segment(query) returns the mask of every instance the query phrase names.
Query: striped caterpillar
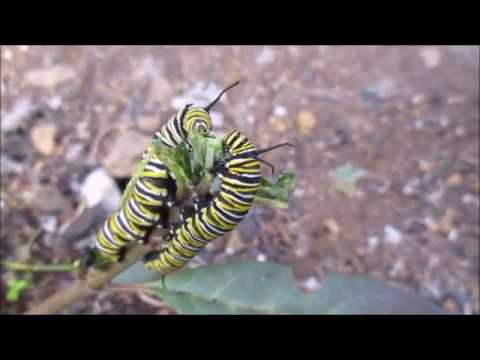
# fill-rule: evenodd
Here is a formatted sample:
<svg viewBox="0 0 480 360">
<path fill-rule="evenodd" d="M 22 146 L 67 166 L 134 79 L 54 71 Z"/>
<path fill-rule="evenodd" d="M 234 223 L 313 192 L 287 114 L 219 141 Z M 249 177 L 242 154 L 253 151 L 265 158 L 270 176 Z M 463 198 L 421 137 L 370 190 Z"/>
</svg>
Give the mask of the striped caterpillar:
<svg viewBox="0 0 480 360">
<path fill-rule="evenodd" d="M 210 242 L 232 230 L 247 214 L 253 202 L 261 180 L 260 169 L 260 162 L 268 164 L 274 170 L 273 166 L 258 157 L 261 154 L 285 145 L 294 146 L 288 143 L 279 144 L 262 150 L 257 150 L 254 145 L 245 135 L 238 131 L 232 131 L 221 140 L 227 157 L 215 167 L 214 171 L 221 181 L 220 190 L 214 197 L 208 196 L 204 199 L 196 199 L 195 208 L 184 211 L 190 213 L 178 224 L 171 230 L 171 240 L 165 249 L 150 252 L 145 255 L 143 261 L 147 269 L 154 271 L 159 271 L 165 274 L 181 268 L 187 264 L 194 256 Z"/>
</svg>

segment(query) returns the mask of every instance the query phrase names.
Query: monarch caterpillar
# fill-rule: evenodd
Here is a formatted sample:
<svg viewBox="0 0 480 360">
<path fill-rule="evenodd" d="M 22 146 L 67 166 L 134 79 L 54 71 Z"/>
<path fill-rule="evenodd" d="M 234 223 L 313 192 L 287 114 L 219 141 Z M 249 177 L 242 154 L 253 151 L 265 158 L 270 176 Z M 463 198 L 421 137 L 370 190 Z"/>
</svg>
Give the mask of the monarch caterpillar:
<svg viewBox="0 0 480 360">
<path fill-rule="evenodd" d="M 149 252 L 145 255 L 143 260 L 146 268 L 153 271 L 159 271 L 165 274 L 182 267 L 210 242 L 216 238 L 225 234 L 233 229 L 248 213 L 261 181 L 260 166 L 261 162 L 268 164 L 274 170 L 272 166 L 257 156 L 263 153 L 285 145 L 294 146 L 288 143 L 279 144 L 262 150 L 257 150 L 254 145 L 245 135 L 238 131 L 234 131 L 223 137 L 222 142 L 227 158 L 218 164 L 214 170 L 221 182 L 220 190 L 214 197 L 210 196 L 202 200 L 196 199 L 195 210 L 189 209 L 192 214 L 182 219 L 181 223 L 174 227 L 171 232 L 172 239 L 166 248 L 162 250 Z"/>
<path fill-rule="evenodd" d="M 172 207 L 175 203 L 175 197 L 176 189 L 175 176 L 154 152 L 147 149 L 143 155 L 143 165 L 133 177 L 127 186 L 127 192 L 121 207 L 105 221 L 102 228 L 98 231 L 94 247 L 103 257 L 116 261 L 122 261 L 129 243 L 134 242 L 143 242 L 147 239 L 150 232 L 156 227 L 165 227 L 168 222 L 168 207 Z M 167 121 L 165 125 L 159 131 L 155 133 L 154 140 L 159 139 L 166 147 L 175 148 L 184 141 L 191 152 L 192 147 L 188 139 L 191 133 L 195 131 L 208 136 L 213 127 L 213 123 L 209 114 L 210 110 L 226 91 L 239 83 L 238 81 L 223 90 L 211 103 L 204 108 L 187 104 Z M 88 265 L 93 262 L 91 248 L 86 261 Z M 131 186 L 132 191 L 128 191 Z"/>
</svg>

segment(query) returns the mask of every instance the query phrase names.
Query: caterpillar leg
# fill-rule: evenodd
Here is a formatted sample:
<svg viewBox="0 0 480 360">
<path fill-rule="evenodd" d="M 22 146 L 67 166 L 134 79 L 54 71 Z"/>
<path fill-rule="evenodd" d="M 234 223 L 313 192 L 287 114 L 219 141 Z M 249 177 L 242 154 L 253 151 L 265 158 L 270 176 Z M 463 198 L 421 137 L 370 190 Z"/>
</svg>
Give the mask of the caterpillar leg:
<svg viewBox="0 0 480 360">
<path fill-rule="evenodd" d="M 192 206 L 184 206 L 180 208 L 180 218 L 182 222 L 187 218 L 191 216 L 195 213 L 195 208 Z"/>
<path fill-rule="evenodd" d="M 213 195 L 211 194 L 205 194 L 207 195 L 199 196 L 198 196 L 193 199 L 194 203 L 194 207 L 195 211 L 197 211 L 202 208 L 208 205 L 209 202 L 213 199 Z"/>
<path fill-rule="evenodd" d="M 128 248 L 124 247 L 120 249 L 119 250 L 116 262 L 118 263 L 122 263 L 124 261 L 126 253 L 127 253 L 127 249 Z"/>
<path fill-rule="evenodd" d="M 78 277 L 81 279 L 85 279 L 87 273 L 90 268 L 94 265 L 96 256 L 96 250 L 92 247 L 86 248 L 88 249 L 83 250 L 79 258 L 79 263 Z"/>
</svg>

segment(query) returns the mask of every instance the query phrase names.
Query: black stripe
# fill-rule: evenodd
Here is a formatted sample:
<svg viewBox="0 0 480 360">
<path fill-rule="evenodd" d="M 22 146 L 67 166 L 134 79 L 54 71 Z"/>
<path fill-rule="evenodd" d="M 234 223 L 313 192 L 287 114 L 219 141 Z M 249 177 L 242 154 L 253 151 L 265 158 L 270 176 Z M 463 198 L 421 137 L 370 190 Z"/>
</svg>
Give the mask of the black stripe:
<svg viewBox="0 0 480 360">
<path fill-rule="evenodd" d="M 135 187 L 135 191 L 141 195 L 148 197 L 152 198 L 151 199 L 163 201 L 164 197 L 160 195 L 153 195 L 147 192 L 140 188 L 140 187 L 137 182 L 137 184 Z M 138 180 L 141 181 L 141 180 L 142 179 Z"/>
</svg>

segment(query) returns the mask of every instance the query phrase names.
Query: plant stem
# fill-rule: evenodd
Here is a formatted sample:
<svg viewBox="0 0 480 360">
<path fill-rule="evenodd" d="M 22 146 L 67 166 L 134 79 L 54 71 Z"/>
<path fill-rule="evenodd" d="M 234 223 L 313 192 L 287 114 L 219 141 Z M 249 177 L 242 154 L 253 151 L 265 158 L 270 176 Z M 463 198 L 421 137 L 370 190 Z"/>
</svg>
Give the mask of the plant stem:
<svg viewBox="0 0 480 360">
<path fill-rule="evenodd" d="M 151 249 L 141 244 L 136 244 L 127 253 L 123 262 L 114 264 L 107 272 L 90 272 L 85 280 L 79 279 L 74 282 L 69 288 L 55 294 L 40 304 L 25 313 L 26 314 L 54 314 L 76 301 L 91 294 L 96 290 L 100 289 L 113 279 L 117 275 L 122 272 L 135 263 L 146 253 Z"/>
<path fill-rule="evenodd" d="M 73 264 L 31 264 L 13 261 L 4 260 L 1 264 L 5 269 L 10 270 L 16 271 L 37 272 L 69 272 L 74 271 L 77 267 Z"/>
</svg>

